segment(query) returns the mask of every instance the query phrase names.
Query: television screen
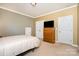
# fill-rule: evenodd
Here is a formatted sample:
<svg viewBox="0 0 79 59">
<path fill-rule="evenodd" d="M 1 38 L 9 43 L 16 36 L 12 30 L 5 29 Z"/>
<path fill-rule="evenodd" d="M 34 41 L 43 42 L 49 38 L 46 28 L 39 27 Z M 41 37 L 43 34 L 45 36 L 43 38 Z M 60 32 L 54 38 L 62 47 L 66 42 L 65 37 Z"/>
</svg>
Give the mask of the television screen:
<svg viewBox="0 0 79 59">
<path fill-rule="evenodd" d="M 46 21 L 45 23 L 44 21 L 44 25 L 45 29 L 47 27 L 54 27 L 54 21 Z"/>
</svg>

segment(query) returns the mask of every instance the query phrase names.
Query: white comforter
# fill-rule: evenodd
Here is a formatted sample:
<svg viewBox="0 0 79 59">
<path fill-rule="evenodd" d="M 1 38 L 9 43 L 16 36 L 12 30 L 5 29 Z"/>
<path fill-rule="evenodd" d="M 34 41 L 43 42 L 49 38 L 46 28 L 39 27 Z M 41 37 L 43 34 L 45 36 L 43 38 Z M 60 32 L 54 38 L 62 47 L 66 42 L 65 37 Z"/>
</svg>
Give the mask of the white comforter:
<svg viewBox="0 0 79 59">
<path fill-rule="evenodd" d="M 17 36 L 12 36 L 0 38 L 0 56 L 12 56 L 17 55 L 28 50 L 39 46 L 40 42 L 40 40 L 35 37 L 31 36 L 27 37 L 24 35 L 21 35 Z"/>
</svg>

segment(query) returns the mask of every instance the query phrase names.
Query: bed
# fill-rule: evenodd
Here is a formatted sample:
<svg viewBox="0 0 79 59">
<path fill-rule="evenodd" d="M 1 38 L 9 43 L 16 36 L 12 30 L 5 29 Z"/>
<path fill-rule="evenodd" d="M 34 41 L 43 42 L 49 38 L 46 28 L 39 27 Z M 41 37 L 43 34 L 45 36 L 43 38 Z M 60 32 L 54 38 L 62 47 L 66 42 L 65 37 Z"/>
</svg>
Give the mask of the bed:
<svg viewBox="0 0 79 59">
<path fill-rule="evenodd" d="M 40 44 L 40 40 L 38 38 L 31 36 L 20 35 L 16 36 L 12 36 L 0 38 L 0 56 L 15 56 L 30 49 L 37 47 L 39 47 Z"/>
</svg>

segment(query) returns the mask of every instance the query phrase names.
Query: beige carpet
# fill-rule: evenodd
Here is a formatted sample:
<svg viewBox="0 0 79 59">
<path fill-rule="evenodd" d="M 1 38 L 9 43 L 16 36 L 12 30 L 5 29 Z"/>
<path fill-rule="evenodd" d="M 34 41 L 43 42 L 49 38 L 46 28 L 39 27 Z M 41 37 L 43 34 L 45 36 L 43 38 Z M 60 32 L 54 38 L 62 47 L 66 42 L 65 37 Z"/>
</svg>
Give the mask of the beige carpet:
<svg viewBox="0 0 79 59">
<path fill-rule="evenodd" d="M 30 51 L 26 54 L 24 55 L 27 56 L 78 56 L 79 54 L 76 47 L 71 46 L 66 44 L 60 43 L 53 44 L 49 43 L 43 41 L 43 43 L 42 41 L 40 47 L 34 50 L 35 51 Z"/>
</svg>

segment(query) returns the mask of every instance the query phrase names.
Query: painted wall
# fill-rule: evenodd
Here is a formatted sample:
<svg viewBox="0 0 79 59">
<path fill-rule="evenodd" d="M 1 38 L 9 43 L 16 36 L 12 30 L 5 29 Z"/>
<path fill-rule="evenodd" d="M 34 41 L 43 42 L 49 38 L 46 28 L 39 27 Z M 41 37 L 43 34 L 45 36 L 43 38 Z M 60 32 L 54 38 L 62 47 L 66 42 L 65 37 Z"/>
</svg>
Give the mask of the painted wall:
<svg viewBox="0 0 79 59">
<path fill-rule="evenodd" d="M 78 5 L 77 12 L 77 38 L 78 40 L 77 41 L 79 47 L 79 7 Z"/>
<path fill-rule="evenodd" d="M 25 30 L 25 27 L 30 26 L 32 27 L 32 35 L 35 35 L 35 22 L 41 20 L 54 20 L 55 22 L 55 28 L 59 27 L 58 26 L 58 17 L 70 15 L 74 16 L 73 17 L 73 23 L 74 21 L 73 26 L 73 31 L 74 29 L 73 34 L 74 32 L 73 39 L 74 37 L 73 43 L 75 44 L 79 43 L 79 39 L 77 43 L 77 38 L 79 38 L 79 36 L 76 35 L 79 34 L 79 33 L 76 32 L 79 32 L 78 29 L 79 31 L 79 26 L 77 29 L 77 25 L 79 25 L 79 24 L 76 23 L 79 23 L 79 21 L 76 19 L 79 19 L 77 16 L 79 12 L 78 9 L 79 11 L 79 7 L 74 7 L 69 9 L 68 9 L 58 12 L 50 14 L 45 16 L 39 17 L 34 20 L 35 19 L 31 18 L 21 15 L 14 13 L 1 9 L 0 10 L 0 35 L 2 36 L 15 35 L 19 35 L 17 34 L 21 35 L 19 34 L 24 34 Z M 56 41 L 57 39 L 57 30 L 55 31 L 56 33 Z"/>
<path fill-rule="evenodd" d="M 73 44 L 77 44 L 77 7 L 76 6 L 74 7 L 60 11 L 61 12 L 57 12 L 44 16 L 43 16 L 36 18 L 36 21 L 34 22 L 41 20 L 54 20 L 55 22 L 55 29 L 56 27 L 55 31 L 56 35 L 56 41 L 58 37 L 57 35 L 59 34 L 57 32 L 59 31 L 57 30 L 58 24 L 58 17 L 70 15 L 74 16 L 73 17 L 73 36 L 74 40 L 73 38 Z"/>
<path fill-rule="evenodd" d="M 33 19 L 19 14 L 13 13 L 12 12 L 1 9 L 0 10 L 0 35 L 3 36 L 17 35 L 21 35 L 25 33 L 25 27 L 30 27 L 28 26 L 32 27 L 32 36 L 34 33 L 34 24 Z"/>
</svg>

